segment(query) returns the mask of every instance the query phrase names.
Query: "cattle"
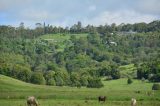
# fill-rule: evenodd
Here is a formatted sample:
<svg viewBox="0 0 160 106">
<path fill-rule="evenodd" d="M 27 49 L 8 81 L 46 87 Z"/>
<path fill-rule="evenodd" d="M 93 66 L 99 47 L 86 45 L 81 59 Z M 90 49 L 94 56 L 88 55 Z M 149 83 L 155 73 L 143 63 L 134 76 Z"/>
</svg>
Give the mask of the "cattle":
<svg viewBox="0 0 160 106">
<path fill-rule="evenodd" d="M 30 106 L 39 106 L 37 101 L 35 97 L 33 96 L 31 96 L 27 98 L 27 105 Z"/>
<path fill-rule="evenodd" d="M 103 101 L 104 103 L 106 100 L 106 96 L 99 96 L 98 99 L 99 102 Z"/>
<path fill-rule="evenodd" d="M 142 92 L 140 91 L 136 91 L 134 92 L 140 94 Z"/>
<path fill-rule="evenodd" d="M 150 96 L 154 95 L 154 92 L 150 91 L 148 91 L 147 90 L 146 95 Z"/>
<path fill-rule="evenodd" d="M 136 102 L 137 102 L 135 98 L 132 98 L 131 101 L 131 106 L 136 106 Z"/>
</svg>

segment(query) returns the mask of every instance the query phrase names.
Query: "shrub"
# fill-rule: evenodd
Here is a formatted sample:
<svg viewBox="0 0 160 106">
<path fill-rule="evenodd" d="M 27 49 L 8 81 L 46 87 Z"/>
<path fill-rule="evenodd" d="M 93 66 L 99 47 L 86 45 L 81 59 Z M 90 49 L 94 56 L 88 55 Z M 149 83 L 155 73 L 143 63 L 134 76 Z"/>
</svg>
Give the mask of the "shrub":
<svg viewBox="0 0 160 106">
<path fill-rule="evenodd" d="M 160 90 L 160 84 L 156 83 L 154 85 L 153 83 L 152 90 Z"/>
<path fill-rule="evenodd" d="M 31 83 L 38 84 L 45 84 L 45 80 L 42 73 L 40 72 L 34 72 L 31 77 Z"/>
<path fill-rule="evenodd" d="M 47 85 L 50 85 L 55 86 L 56 84 L 55 80 L 53 79 L 55 78 L 52 78 L 47 81 Z"/>
<path fill-rule="evenodd" d="M 100 88 L 104 86 L 102 82 L 101 83 L 101 79 L 97 78 L 90 78 L 89 80 L 88 78 L 88 83 L 87 87 L 92 88 Z"/>
<path fill-rule="evenodd" d="M 88 84 L 88 78 L 84 76 L 83 75 L 80 79 L 81 86 L 87 86 Z"/>
<path fill-rule="evenodd" d="M 60 75 L 56 75 L 55 78 L 56 86 L 63 86 L 64 84 L 64 82 L 61 76 Z"/>
<path fill-rule="evenodd" d="M 112 80 L 113 79 L 112 76 L 107 76 L 105 79 L 105 81 Z"/>
<path fill-rule="evenodd" d="M 133 83 L 132 79 L 130 78 L 128 78 L 127 83 L 129 84 Z"/>
<path fill-rule="evenodd" d="M 160 82 L 160 73 L 153 75 L 149 80 L 153 82 Z"/>
<path fill-rule="evenodd" d="M 119 79 L 120 77 L 120 72 L 117 70 L 115 70 L 111 72 L 111 75 L 113 79 Z"/>
</svg>

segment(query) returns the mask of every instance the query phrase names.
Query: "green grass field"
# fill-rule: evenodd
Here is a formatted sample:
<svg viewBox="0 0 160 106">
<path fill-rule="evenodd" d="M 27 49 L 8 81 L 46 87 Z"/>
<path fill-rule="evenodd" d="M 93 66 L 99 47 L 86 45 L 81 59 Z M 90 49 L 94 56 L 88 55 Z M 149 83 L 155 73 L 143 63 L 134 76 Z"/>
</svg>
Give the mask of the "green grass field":
<svg viewBox="0 0 160 106">
<path fill-rule="evenodd" d="M 121 75 L 121 77 L 126 77 L 124 78 L 129 77 L 133 78 L 136 77 L 136 71 L 137 73 L 136 68 L 134 65 L 135 64 L 130 64 L 128 65 L 120 66 L 119 68 Z"/>
<path fill-rule="evenodd" d="M 59 33 L 57 34 L 48 34 L 40 36 L 39 38 L 46 40 L 54 40 L 58 42 L 64 41 L 65 40 L 69 40 L 72 35 L 76 37 L 76 38 L 85 37 L 89 34 L 84 34 L 86 33 L 82 34 L 63 34 Z"/>
<path fill-rule="evenodd" d="M 75 36 L 77 39 L 81 37 L 87 37 L 88 34 L 87 33 L 85 34 L 86 33 L 82 34 L 63 34 L 59 33 L 57 34 L 48 34 L 40 36 L 37 40 L 41 39 L 44 40 L 45 40 L 58 46 L 57 52 L 58 51 L 63 51 L 66 46 L 70 46 L 71 44 L 70 45 L 70 40 L 71 36 Z"/>
<path fill-rule="evenodd" d="M 34 95 L 38 100 L 41 106 L 102 106 L 129 106 L 130 104 L 130 100 L 132 97 L 136 98 L 138 102 L 138 106 L 160 106 L 160 91 L 152 91 L 151 89 L 152 87 L 152 83 L 142 82 L 138 80 L 134 80 L 132 84 L 130 85 L 127 84 L 127 79 L 123 79 L 108 81 L 103 81 L 103 82 L 105 86 L 102 88 L 93 88 L 95 89 L 88 88 L 64 87 L 50 86 L 40 85 L 36 85 L 23 82 L 6 76 L 0 75 L 0 106 L 26 106 L 26 98 L 31 95 Z M 98 103 L 97 97 L 100 95 L 104 95 L 107 96 L 107 101 L 104 103 Z M 152 93 L 150 96 L 146 93 L 148 92 Z M 139 93 L 136 92 L 139 91 Z"/>
</svg>

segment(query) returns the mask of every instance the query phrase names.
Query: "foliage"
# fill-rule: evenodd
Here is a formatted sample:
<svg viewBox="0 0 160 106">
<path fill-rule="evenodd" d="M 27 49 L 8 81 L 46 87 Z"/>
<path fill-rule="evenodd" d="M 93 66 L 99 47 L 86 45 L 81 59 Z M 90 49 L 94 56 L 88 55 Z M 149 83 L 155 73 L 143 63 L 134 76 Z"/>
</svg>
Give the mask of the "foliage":
<svg viewBox="0 0 160 106">
<path fill-rule="evenodd" d="M 133 82 L 131 78 L 128 78 L 127 83 L 128 84 L 132 84 Z"/>
<path fill-rule="evenodd" d="M 45 84 L 45 80 L 42 73 L 38 72 L 34 72 L 31 77 L 30 81 L 32 82 L 30 83 L 39 84 Z"/>
<path fill-rule="evenodd" d="M 111 75 L 113 79 L 119 79 L 120 77 L 120 72 L 121 71 L 117 70 L 116 66 L 112 66 L 112 68 Z"/>
<path fill-rule="evenodd" d="M 160 84 L 156 83 L 154 85 L 153 83 L 152 90 L 160 90 Z"/>
<path fill-rule="evenodd" d="M 160 61 L 158 57 L 157 59 L 151 60 L 153 61 L 142 63 L 139 67 L 138 65 L 137 72 L 137 78 L 141 79 L 144 78 L 149 80 L 153 82 L 160 82 Z"/>
<path fill-rule="evenodd" d="M 102 82 L 101 83 L 101 79 L 97 78 L 90 78 L 88 79 L 88 83 L 87 87 L 90 88 L 100 88 L 104 86 Z"/>
<path fill-rule="evenodd" d="M 55 80 L 56 79 L 52 78 L 47 81 L 47 85 L 50 85 L 55 86 L 56 84 Z"/>
<path fill-rule="evenodd" d="M 146 79 L 153 82 L 159 82 L 160 76 L 160 64 L 159 60 L 153 61 L 159 57 L 160 48 L 160 35 L 159 31 L 160 23 L 159 21 L 154 21 L 150 23 L 142 23 L 128 24 L 118 25 L 114 24 L 108 25 L 93 26 L 89 25 L 85 27 L 79 22 L 69 28 L 56 27 L 50 26 L 52 25 L 44 26 L 46 24 L 36 23 L 36 28 L 34 29 L 25 28 L 24 23 L 21 23 L 19 27 L 6 26 L 0 25 L 0 52 L 1 50 L 0 59 L 0 74 L 6 75 L 12 77 L 28 82 L 42 84 L 46 83 L 48 85 L 67 86 L 87 86 L 89 83 L 89 78 L 91 79 L 103 77 L 110 77 L 110 79 L 118 79 L 122 77 L 131 77 L 135 78 L 135 71 L 137 68 L 137 78 L 140 79 L 144 77 Z M 120 68 L 124 65 L 128 66 L 136 64 L 130 68 Z M 33 75 L 38 71 L 39 75 Z M 33 77 L 36 77 L 37 81 L 35 81 Z"/>
</svg>

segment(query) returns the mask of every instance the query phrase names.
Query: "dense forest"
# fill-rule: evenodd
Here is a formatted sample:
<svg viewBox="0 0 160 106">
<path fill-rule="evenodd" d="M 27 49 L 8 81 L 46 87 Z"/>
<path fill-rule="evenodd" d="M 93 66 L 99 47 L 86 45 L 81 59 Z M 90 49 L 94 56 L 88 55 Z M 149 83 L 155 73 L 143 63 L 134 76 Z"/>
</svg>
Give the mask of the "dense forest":
<svg viewBox="0 0 160 106">
<path fill-rule="evenodd" d="M 26 28 L 23 22 L 17 27 L 7 26 L 1 25 L 0 28 L 0 70 L 0 74 L 6 75 L 24 81 L 36 84 L 41 84 L 61 86 L 75 86 L 79 87 L 83 86 L 90 87 L 96 87 L 98 88 L 103 86 L 100 78 L 104 77 L 108 80 L 117 79 L 123 77 L 120 72 L 119 67 L 122 66 L 132 64 L 136 67 L 136 75 L 130 77 L 140 79 L 146 79 L 152 82 L 160 82 L 160 21 L 159 20 L 148 23 L 123 24 L 117 25 L 116 24 L 95 26 L 90 25 L 84 26 L 79 22 L 70 27 L 62 28 L 64 27 L 54 27 L 51 25 L 47 25 L 39 23 L 36 23 L 36 27 L 33 29 Z M 59 50 L 59 44 L 45 39 L 41 39 L 40 36 L 50 34 L 53 36 L 57 36 L 58 33 L 62 36 L 70 36 L 69 40 L 66 40 L 62 42 L 65 46 L 63 50 Z M 87 37 L 76 37 L 82 34 L 87 34 Z"/>
</svg>

